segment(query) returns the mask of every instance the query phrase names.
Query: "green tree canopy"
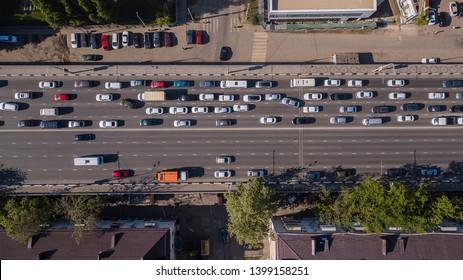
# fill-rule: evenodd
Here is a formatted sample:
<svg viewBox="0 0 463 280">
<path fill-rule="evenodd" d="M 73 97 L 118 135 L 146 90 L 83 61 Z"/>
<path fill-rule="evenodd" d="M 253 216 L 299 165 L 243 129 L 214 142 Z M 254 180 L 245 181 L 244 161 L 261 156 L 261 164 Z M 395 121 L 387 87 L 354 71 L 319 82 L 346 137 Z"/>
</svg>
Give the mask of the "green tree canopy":
<svg viewBox="0 0 463 280">
<path fill-rule="evenodd" d="M 230 193 L 225 196 L 227 200 L 226 208 L 229 216 L 229 220 L 228 227 L 230 234 L 236 238 L 239 244 L 243 244 L 247 243 L 253 246 L 258 246 L 265 237 L 268 231 L 268 224 L 269 220 L 276 211 L 276 206 L 272 202 L 273 191 L 262 183 L 259 178 L 255 178 L 250 181 L 248 188 L 242 185 L 243 184 L 238 185 L 236 191 Z"/>
<path fill-rule="evenodd" d="M 56 209 L 56 212 L 64 216 L 68 219 L 75 224 L 74 229 L 73 236 L 78 245 L 83 238 L 85 231 L 92 230 L 99 221 L 100 220 L 99 216 L 102 209 L 106 206 L 106 202 L 101 197 L 97 196 L 88 196 L 83 195 L 79 196 L 62 196 L 58 201 Z"/>
<path fill-rule="evenodd" d="M 6 230 L 7 235 L 13 239 L 23 244 L 27 244 L 29 238 L 41 232 L 41 225 L 46 224 L 51 216 L 50 208 L 46 200 L 46 199 L 38 197 L 25 197 L 23 198 L 9 198 L 3 208 L 0 215 L 0 223 Z"/>
<path fill-rule="evenodd" d="M 325 188 L 320 195 L 320 199 L 316 206 L 318 210 L 320 221 L 342 227 L 351 227 L 357 223 L 364 227 L 366 232 L 372 232 L 379 233 L 383 232 L 384 228 L 390 226 L 402 228 L 405 232 L 423 232 L 429 229 L 435 228 L 445 219 L 461 221 L 463 216 L 461 213 L 463 209 L 461 199 L 449 199 L 445 194 L 441 194 L 427 190 L 423 188 L 409 187 L 397 182 L 391 183 L 389 189 L 382 187 L 379 182 L 367 177 L 363 182 L 349 191 L 345 190 L 339 194 L 330 194 Z"/>
</svg>

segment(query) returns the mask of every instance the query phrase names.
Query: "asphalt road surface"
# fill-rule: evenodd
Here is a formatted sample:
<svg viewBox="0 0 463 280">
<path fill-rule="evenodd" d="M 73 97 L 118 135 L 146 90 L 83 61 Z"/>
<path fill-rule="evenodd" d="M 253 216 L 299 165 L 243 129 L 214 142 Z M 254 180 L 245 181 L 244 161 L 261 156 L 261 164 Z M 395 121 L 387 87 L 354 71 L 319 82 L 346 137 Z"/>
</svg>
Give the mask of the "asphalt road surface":
<svg viewBox="0 0 463 280">
<path fill-rule="evenodd" d="M 73 80 L 66 78 L 62 80 L 63 86 L 56 89 L 39 90 L 37 78 L 9 79 L 7 86 L 1 88 L 0 102 L 14 101 L 14 93 L 20 91 L 31 91 L 37 93 L 38 98 L 30 100 L 20 100 L 22 110 L 15 112 L 0 112 L 1 131 L 0 142 L 1 147 L 0 161 L 6 167 L 18 168 L 27 173 L 27 183 L 62 183 L 93 182 L 103 180 L 119 182 L 111 177 L 113 169 L 134 169 L 135 177 L 121 181 L 152 182 L 156 171 L 173 168 L 187 168 L 192 176 L 189 182 L 212 181 L 242 181 L 247 179 L 246 171 L 252 169 L 265 169 L 270 173 L 279 174 L 289 167 L 301 167 L 314 170 L 328 170 L 335 166 L 357 169 L 358 173 L 378 174 L 388 168 L 414 162 L 416 156 L 417 163 L 435 165 L 445 170 L 449 163 L 462 159 L 461 143 L 461 126 L 435 127 L 430 124 L 431 117 L 446 115 L 458 116 L 463 114 L 450 113 L 448 109 L 453 105 L 463 105 L 463 101 L 454 98 L 458 89 L 442 89 L 442 79 L 413 79 L 403 88 L 386 87 L 385 80 L 375 77 L 363 88 L 333 87 L 322 87 L 299 89 L 289 88 L 289 80 L 276 80 L 278 86 L 271 89 L 259 89 L 251 88 L 238 90 L 217 88 L 201 89 L 196 79 L 194 88 L 168 88 L 169 94 L 175 96 L 182 93 L 197 95 L 202 92 L 235 94 L 240 100 L 235 102 L 203 101 L 181 102 L 173 101 L 140 103 L 138 110 L 119 107 L 118 100 L 124 98 L 136 99 L 137 94 L 148 88 L 124 88 L 120 90 L 105 90 L 103 84 L 109 79 L 101 78 L 99 86 L 82 89 L 73 89 Z M 207 106 L 211 107 L 244 104 L 243 95 L 250 94 L 281 93 L 300 100 L 307 105 L 322 105 L 323 109 L 321 113 L 303 114 L 301 108 L 297 109 L 286 106 L 277 101 L 264 101 L 256 103 L 253 110 L 245 112 L 174 115 L 166 114 L 149 116 L 144 113 L 147 106 L 188 106 Z M 65 128 L 54 130 L 45 130 L 38 127 L 28 128 L 17 128 L 17 120 L 29 119 L 86 120 L 88 126 L 84 128 Z M 352 99 L 340 101 L 332 101 L 327 98 L 316 102 L 302 100 L 305 92 L 340 93 L 353 94 L 359 90 L 376 92 L 377 96 L 372 99 Z M 388 105 L 394 108 L 394 112 L 377 115 L 391 119 L 379 127 L 366 127 L 361 124 L 362 118 L 376 116 L 370 111 L 374 105 Z M 78 167 L 73 166 L 73 157 L 86 155 L 104 155 L 110 162 L 100 166 Z M 412 123 L 397 123 L 396 117 L 407 113 L 400 110 L 400 105 L 411 102 L 421 103 L 423 109 L 409 113 L 418 116 L 418 120 Z M 64 107 L 66 114 L 55 117 L 39 117 L 39 108 Z M 115 119 L 120 121 L 121 127 L 114 129 L 100 129 L 97 122 L 105 119 Z M 314 123 L 301 126 L 293 126 L 290 121 L 296 116 L 306 116 L 314 118 Z M 139 119 L 151 117 L 163 120 L 161 125 L 150 127 L 139 127 Z M 73 142 L 73 136 L 79 133 L 94 133 L 97 139 L 87 142 Z M 193 119 L 195 124 L 192 128 L 174 128 L 172 122 L 177 119 Z M 343 125 L 334 125 L 329 123 L 330 116 L 348 115 L 352 121 Z M 95 102 L 95 95 L 99 93 L 114 93 L 117 100 L 112 102 Z M 387 93 L 400 91 L 412 94 L 407 100 L 388 100 Z M 235 175 L 229 179 L 214 179 L 213 171 L 231 169 Z M 260 116 L 280 116 L 280 122 L 272 125 L 263 125 L 259 123 Z M 228 155 L 235 157 L 235 161 L 228 165 L 215 164 L 215 156 Z M 215 127 L 215 120 L 224 118 L 233 119 L 237 123 L 233 126 L 219 128 Z M 444 91 L 449 93 L 449 97 L 443 100 L 428 100 L 427 93 Z M 447 112 L 428 113 L 425 106 L 438 104 L 447 106 Z M 358 105 L 359 112 L 351 114 L 339 113 L 339 107 L 346 105 Z M 74 95 L 75 99 L 67 101 L 53 101 L 54 93 L 69 93 Z"/>
</svg>

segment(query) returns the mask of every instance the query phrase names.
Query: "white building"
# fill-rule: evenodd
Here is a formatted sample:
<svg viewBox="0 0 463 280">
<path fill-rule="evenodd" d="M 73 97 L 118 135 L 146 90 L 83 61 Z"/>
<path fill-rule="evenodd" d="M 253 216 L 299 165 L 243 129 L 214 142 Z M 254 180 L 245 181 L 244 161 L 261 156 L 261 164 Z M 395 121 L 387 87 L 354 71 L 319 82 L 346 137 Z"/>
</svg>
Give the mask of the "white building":
<svg viewBox="0 0 463 280">
<path fill-rule="evenodd" d="M 268 21 L 297 21 L 323 19 L 331 19 L 345 21 L 349 19 L 361 19 L 370 17 L 377 10 L 378 0 L 268 0 Z"/>
</svg>

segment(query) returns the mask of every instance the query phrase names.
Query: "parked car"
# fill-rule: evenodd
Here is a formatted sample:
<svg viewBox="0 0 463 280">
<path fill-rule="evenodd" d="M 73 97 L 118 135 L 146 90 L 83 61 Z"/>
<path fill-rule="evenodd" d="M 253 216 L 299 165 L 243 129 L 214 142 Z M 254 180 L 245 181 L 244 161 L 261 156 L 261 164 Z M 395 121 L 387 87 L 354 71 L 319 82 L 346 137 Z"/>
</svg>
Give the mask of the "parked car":
<svg viewBox="0 0 463 280">
<path fill-rule="evenodd" d="M 139 121 L 139 125 L 142 126 L 151 126 L 158 125 L 162 123 L 162 120 L 158 119 L 148 118 L 150 119 L 142 119 Z"/>
<path fill-rule="evenodd" d="M 342 106 L 339 108 L 339 112 L 342 113 L 356 113 L 358 111 L 358 107 L 355 105 L 349 105 L 347 106 Z"/>
<path fill-rule="evenodd" d="M 232 120 L 228 119 L 218 119 L 220 120 L 216 120 L 216 126 L 231 126 L 232 124 Z"/>
<path fill-rule="evenodd" d="M 423 58 L 421 61 L 422 64 L 435 64 L 439 63 L 439 58 Z"/>
<path fill-rule="evenodd" d="M 333 93 L 329 95 L 330 100 L 336 101 L 339 100 L 347 100 L 351 98 L 351 94 L 343 93 Z"/>
<path fill-rule="evenodd" d="M 391 100 L 403 100 L 407 98 L 407 94 L 402 92 L 392 92 L 394 93 L 389 93 L 388 98 Z"/>
<path fill-rule="evenodd" d="M 401 106 L 401 110 L 406 111 L 415 111 L 420 110 L 420 106 L 416 103 L 406 103 Z"/>
<path fill-rule="evenodd" d="M 322 100 L 323 98 L 323 94 L 321 93 L 305 93 L 303 97 L 305 101 L 306 100 L 311 101 Z"/>
<path fill-rule="evenodd" d="M 109 36 L 107 35 L 103 35 L 101 36 L 101 40 L 102 46 L 104 51 L 109 51 L 110 49 Z"/>
<path fill-rule="evenodd" d="M 250 105 L 246 104 L 235 104 L 233 107 L 233 111 L 239 112 L 243 112 L 251 110 L 250 109 Z"/>
<path fill-rule="evenodd" d="M 80 33 L 80 41 L 81 47 L 85 47 L 84 48 L 88 47 L 88 35 L 85 33 Z"/>
<path fill-rule="evenodd" d="M 145 80 L 132 80 L 131 79 L 130 84 L 131 87 L 146 86 L 147 84 Z"/>
<path fill-rule="evenodd" d="M 459 100 L 463 99 L 463 93 L 462 92 L 457 92 L 459 93 L 456 93 L 455 97 L 458 101 Z"/>
<path fill-rule="evenodd" d="M 33 97 L 33 93 L 31 92 L 18 92 L 14 94 L 14 98 L 18 100 L 21 99 L 32 99 Z"/>
<path fill-rule="evenodd" d="M 113 171 L 113 177 L 116 178 L 125 178 L 132 177 L 134 172 L 132 171 L 134 170 L 130 170 L 126 169 L 128 170 L 117 170 Z"/>
<path fill-rule="evenodd" d="M 346 124 L 347 122 L 347 118 L 342 116 L 336 116 L 334 117 L 330 117 L 330 123 L 333 124 Z"/>
<path fill-rule="evenodd" d="M 68 122 L 68 126 L 69 128 L 80 127 L 84 127 L 85 125 L 85 121 L 81 120 L 82 121 L 70 121 Z"/>
<path fill-rule="evenodd" d="M 192 86 L 192 82 L 191 81 L 181 80 L 175 80 L 173 84 L 174 87 L 187 87 Z"/>
<path fill-rule="evenodd" d="M 421 169 L 421 175 L 424 176 L 437 176 L 439 171 L 437 170 L 439 169 L 433 168 L 424 168 L 426 169 Z"/>
<path fill-rule="evenodd" d="M 160 48 L 161 46 L 161 37 L 162 33 L 160 32 L 154 32 L 153 35 L 153 46 L 156 48 Z"/>
<path fill-rule="evenodd" d="M 171 47 L 172 45 L 171 41 L 171 37 L 170 32 L 164 32 L 164 46 L 167 47 Z"/>
<path fill-rule="evenodd" d="M 17 37 L 18 36 L 6 35 L 0 35 L 0 42 L 3 43 L 16 43 L 18 42 Z"/>
<path fill-rule="evenodd" d="M 196 106 L 192 107 L 192 113 L 209 113 L 209 107 L 205 106 Z"/>
<path fill-rule="evenodd" d="M 81 60 L 84 61 L 95 61 L 99 60 L 99 56 L 94 54 L 85 54 L 81 56 Z"/>
<path fill-rule="evenodd" d="M 391 108 L 388 106 L 374 106 L 371 111 L 373 112 L 371 113 L 387 113 L 391 112 Z"/>
<path fill-rule="evenodd" d="M 244 95 L 243 100 L 243 101 L 248 102 L 260 102 L 262 99 L 261 95 L 257 94 L 250 94 L 248 95 Z"/>
<path fill-rule="evenodd" d="M 153 81 L 150 83 L 150 87 L 153 88 L 165 88 L 165 82 L 163 81 Z"/>
<path fill-rule="evenodd" d="M 453 2 L 449 2 L 449 13 L 452 17 L 454 16 L 458 16 L 458 6 L 457 2 L 451 1 Z"/>
<path fill-rule="evenodd" d="M 261 177 L 266 175 L 266 171 L 261 169 L 253 169 L 255 170 L 251 170 L 247 171 L 247 176 L 250 177 Z"/>
<path fill-rule="evenodd" d="M 113 33 L 112 36 L 112 48 L 115 49 L 119 49 L 120 45 L 120 33 Z"/>
<path fill-rule="evenodd" d="M 98 34 L 92 33 L 90 35 L 90 47 L 93 49 L 98 49 L 100 44 L 99 43 L 99 39 L 98 41 L 99 37 Z"/>
<path fill-rule="evenodd" d="M 228 61 L 231 57 L 231 48 L 227 46 L 223 46 L 220 51 L 219 59 L 222 61 Z"/>
<path fill-rule="evenodd" d="M 220 171 L 215 171 L 214 173 L 214 177 L 217 178 L 230 178 L 231 176 L 232 175 L 230 170 L 218 170 Z"/>
<path fill-rule="evenodd" d="M 232 113 L 233 110 L 232 107 L 228 106 L 224 107 L 216 107 L 214 108 L 214 112 L 220 114 L 228 113 Z"/>
<path fill-rule="evenodd" d="M 219 101 L 234 101 L 235 99 L 235 95 L 231 94 L 221 94 L 223 95 L 219 95 Z"/>
<path fill-rule="evenodd" d="M 71 33 L 70 37 L 71 45 L 72 48 L 78 48 L 80 47 L 79 40 L 80 42 L 80 37 L 75 33 Z"/>
<path fill-rule="evenodd" d="M 192 95 L 184 94 L 180 95 L 179 95 L 177 99 L 180 102 L 184 102 L 193 100 L 192 99 Z"/>
<path fill-rule="evenodd" d="M 18 111 L 19 109 L 19 104 L 12 102 L 1 102 L 0 105 L 0 110 L 5 111 Z"/>
<path fill-rule="evenodd" d="M 308 171 L 307 173 L 306 171 L 305 178 L 311 180 L 315 180 L 321 178 L 321 172 L 319 171 Z"/>
<path fill-rule="evenodd" d="M 188 112 L 188 108 L 186 107 L 170 107 L 169 109 L 169 113 L 172 114 L 187 114 Z"/>
<path fill-rule="evenodd" d="M 186 40 L 187 44 L 192 44 L 194 43 L 193 38 L 194 34 L 194 30 L 187 30 L 186 33 Z"/>
<path fill-rule="evenodd" d="M 114 120 L 103 120 L 99 122 L 99 127 L 102 128 L 117 128 L 118 126 L 118 121 Z"/>
<path fill-rule="evenodd" d="M 297 125 L 310 124 L 312 123 L 312 119 L 308 117 L 295 117 L 297 118 L 293 118 L 292 123 L 293 125 Z"/>
<path fill-rule="evenodd" d="M 277 93 L 272 93 L 268 94 L 265 94 L 265 100 L 267 101 L 280 100 L 282 99 L 282 95 Z"/>
<path fill-rule="evenodd" d="M 390 168 L 392 169 L 387 169 L 386 174 L 387 176 L 392 177 L 396 177 L 405 176 L 406 174 L 406 170 L 402 168 Z"/>
<path fill-rule="evenodd" d="M 142 46 L 144 44 L 139 41 L 144 37 L 139 33 L 133 33 L 132 38 L 132 43 L 135 48 L 141 48 Z"/>
<path fill-rule="evenodd" d="M 190 127 L 191 125 L 191 121 L 189 120 L 175 120 L 174 123 L 174 127 Z"/>
<path fill-rule="evenodd" d="M 149 32 L 145 32 L 143 37 L 144 47 L 145 49 L 149 49 L 153 48 L 152 35 L 153 34 Z"/>
<path fill-rule="evenodd" d="M 74 141 L 90 141 L 95 139 L 95 135 L 90 133 L 86 134 L 78 134 L 74 136 Z"/>
<path fill-rule="evenodd" d="M 113 95 L 111 94 L 97 94 L 96 97 L 96 101 L 103 102 L 109 102 L 113 100 Z"/>
<path fill-rule="evenodd" d="M 347 84 L 349 88 L 350 87 L 362 87 L 364 84 L 363 80 L 348 80 Z"/>
<path fill-rule="evenodd" d="M 463 85 L 463 80 L 444 80 L 442 85 L 443 85 L 444 88 L 457 87 L 462 87 Z"/>
<path fill-rule="evenodd" d="M 429 105 L 427 109 L 428 112 L 441 112 L 446 110 L 446 106 L 444 105 Z"/>
<path fill-rule="evenodd" d="M 299 108 L 301 104 L 300 103 L 300 102 L 296 100 L 291 98 L 286 97 L 282 99 L 282 104 L 295 108 Z"/>
<path fill-rule="evenodd" d="M 130 40 L 130 33 L 127 31 L 123 31 L 122 34 L 122 46 L 126 47 L 129 46 Z"/>
<path fill-rule="evenodd" d="M 30 120 L 22 120 L 18 121 L 17 126 L 20 127 L 33 127 L 38 125 L 38 122 L 34 120 L 28 119 Z"/>
<path fill-rule="evenodd" d="M 203 31 L 201 30 L 196 30 L 195 33 L 195 40 L 196 44 L 203 44 Z"/>
<path fill-rule="evenodd" d="M 412 122 L 416 120 L 415 116 L 413 115 L 401 115 L 397 116 L 397 121 L 400 122 Z"/>
<path fill-rule="evenodd" d="M 428 25 L 435 25 L 436 23 L 436 10 L 434 9 L 429 9 L 428 14 Z"/>
<path fill-rule="evenodd" d="M 463 105 L 455 105 L 451 107 L 450 110 L 450 111 L 455 113 L 459 112 L 459 113 L 463 112 Z"/>
<path fill-rule="evenodd" d="M 447 98 L 448 94 L 444 92 L 432 92 L 428 94 L 428 99 L 437 99 L 439 100 Z"/>
</svg>

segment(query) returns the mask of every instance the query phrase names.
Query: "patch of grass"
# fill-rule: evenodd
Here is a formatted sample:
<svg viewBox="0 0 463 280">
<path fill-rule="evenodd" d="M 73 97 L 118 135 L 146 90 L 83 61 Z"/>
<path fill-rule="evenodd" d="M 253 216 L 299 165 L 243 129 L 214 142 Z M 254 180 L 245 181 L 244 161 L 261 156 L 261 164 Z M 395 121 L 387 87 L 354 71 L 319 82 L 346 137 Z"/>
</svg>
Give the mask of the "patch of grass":
<svg viewBox="0 0 463 280">
<path fill-rule="evenodd" d="M 418 17 L 414 20 L 415 24 L 420 25 L 427 25 L 428 23 L 428 19 L 425 14 L 423 10 L 422 12 L 419 17 Z"/>
<path fill-rule="evenodd" d="M 253 25 L 258 25 L 260 24 L 259 20 L 258 7 L 258 0 L 251 0 L 250 3 L 250 8 L 248 14 L 248 20 L 247 18 L 246 22 Z M 247 7 L 248 0 L 243 0 L 243 5 L 246 11 Z"/>
<path fill-rule="evenodd" d="M 139 17 L 147 24 L 154 24 L 157 14 L 164 14 L 165 11 L 169 15 L 173 22 L 175 19 L 175 1 L 167 0 L 152 0 L 148 1 L 144 0 L 122 0 L 118 2 L 116 13 L 115 16 L 117 22 L 121 23 L 140 24 L 141 23 L 136 14 L 138 12 Z"/>
</svg>

